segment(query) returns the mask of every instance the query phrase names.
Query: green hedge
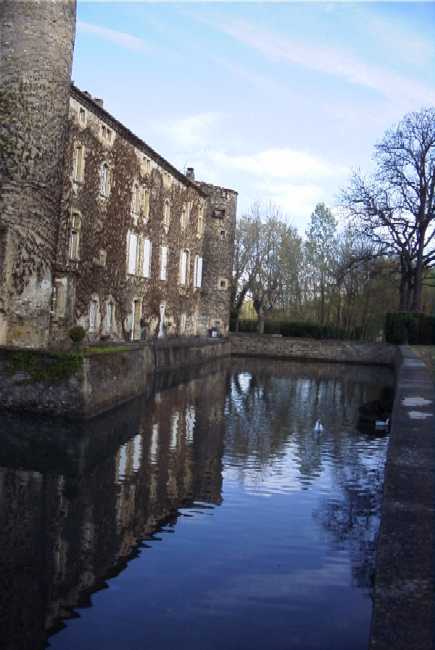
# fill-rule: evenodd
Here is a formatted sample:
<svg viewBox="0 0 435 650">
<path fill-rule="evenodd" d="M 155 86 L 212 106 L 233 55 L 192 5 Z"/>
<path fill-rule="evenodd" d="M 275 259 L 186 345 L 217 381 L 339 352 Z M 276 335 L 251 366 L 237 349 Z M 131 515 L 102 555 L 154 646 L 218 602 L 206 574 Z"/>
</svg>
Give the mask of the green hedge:
<svg viewBox="0 0 435 650">
<path fill-rule="evenodd" d="M 407 343 L 414 345 L 435 345 L 435 317 L 420 313 L 404 312 L 386 313 L 385 332 L 385 338 L 387 342 L 399 345 Z"/>
<path fill-rule="evenodd" d="M 312 322 L 290 321 L 266 320 L 264 330 L 265 334 L 280 334 L 286 337 L 300 337 L 318 339 L 359 339 L 362 331 L 358 328 L 350 332 L 330 325 L 322 325 Z M 258 320 L 239 320 L 239 332 L 244 333 L 256 333 L 258 326 Z M 231 331 L 235 331 L 235 320 L 231 320 L 230 325 Z"/>
</svg>

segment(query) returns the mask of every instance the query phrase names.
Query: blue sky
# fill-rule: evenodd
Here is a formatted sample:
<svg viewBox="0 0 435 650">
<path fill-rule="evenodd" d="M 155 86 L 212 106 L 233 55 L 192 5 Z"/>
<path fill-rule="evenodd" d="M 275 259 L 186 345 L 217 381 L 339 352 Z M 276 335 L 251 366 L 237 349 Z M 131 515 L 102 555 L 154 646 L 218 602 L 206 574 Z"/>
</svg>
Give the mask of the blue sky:
<svg viewBox="0 0 435 650">
<path fill-rule="evenodd" d="M 177 167 L 194 166 L 197 178 L 236 189 L 239 193 L 239 214 L 246 212 L 255 200 L 275 202 L 302 233 L 316 202 L 324 201 L 332 208 L 352 169 L 370 170 L 373 147 L 388 127 L 396 123 L 406 112 L 435 104 L 435 3 L 325 3 L 225 3 L 199 3 L 95 2 L 79 0 L 73 79 L 81 89 L 103 98 L 107 109 Z"/>
</svg>

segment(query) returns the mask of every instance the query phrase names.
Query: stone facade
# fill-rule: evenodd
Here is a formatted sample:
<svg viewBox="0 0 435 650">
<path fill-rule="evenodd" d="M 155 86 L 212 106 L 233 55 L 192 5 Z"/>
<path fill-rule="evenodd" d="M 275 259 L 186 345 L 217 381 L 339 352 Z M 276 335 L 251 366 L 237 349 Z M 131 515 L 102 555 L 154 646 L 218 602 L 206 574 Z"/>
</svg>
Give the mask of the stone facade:
<svg viewBox="0 0 435 650">
<path fill-rule="evenodd" d="M 0 4 L 0 300 L 0 344 L 7 344 L 44 347 L 48 345 L 50 312 L 53 287 L 53 269 L 56 253 L 59 210 L 62 188 L 63 161 L 65 145 L 75 24 L 75 0 L 44 1 L 32 0 L 22 2 L 3 0 Z"/>
<path fill-rule="evenodd" d="M 105 110 L 102 101 L 71 85 L 70 78 L 74 35 L 75 5 L 74 1 L 13 3 L 8 0 L 0 7 L 6 28 L 2 46 L 2 96 L 2 186 L 0 204 L 0 344 L 27 347 L 61 347 L 69 343 L 68 332 L 76 324 L 86 329 L 88 342 L 104 340 L 129 341 L 160 335 L 205 335 L 213 327 L 225 335 L 228 331 L 230 287 L 237 197 L 236 192 L 195 181 L 193 171 L 182 174 Z"/>
</svg>

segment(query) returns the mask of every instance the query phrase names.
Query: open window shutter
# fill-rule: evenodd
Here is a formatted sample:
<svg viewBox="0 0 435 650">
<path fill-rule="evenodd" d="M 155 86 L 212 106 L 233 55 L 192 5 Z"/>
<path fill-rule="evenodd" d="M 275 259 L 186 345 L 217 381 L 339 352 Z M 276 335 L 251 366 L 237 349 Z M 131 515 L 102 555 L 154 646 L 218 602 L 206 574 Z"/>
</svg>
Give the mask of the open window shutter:
<svg viewBox="0 0 435 650">
<path fill-rule="evenodd" d="M 129 233 L 128 261 L 128 274 L 135 274 L 136 270 L 137 245 L 137 236 L 133 233 Z"/>
<path fill-rule="evenodd" d="M 151 257 L 151 251 L 152 247 L 151 242 L 148 238 L 144 240 L 143 263 L 143 268 L 142 273 L 144 277 L 150 277 Z"/>
</svg>

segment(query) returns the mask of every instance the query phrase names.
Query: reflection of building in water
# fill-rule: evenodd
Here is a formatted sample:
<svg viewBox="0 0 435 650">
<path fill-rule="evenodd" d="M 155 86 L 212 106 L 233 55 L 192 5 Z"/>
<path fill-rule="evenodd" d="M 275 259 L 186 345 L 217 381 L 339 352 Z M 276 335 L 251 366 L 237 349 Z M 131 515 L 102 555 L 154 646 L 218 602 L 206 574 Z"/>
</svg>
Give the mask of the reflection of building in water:
<svg viewBox="0 0 435 650">
<path fill-rule="evenodd" d="M 33 471 L 23 471 L 6 468 L 0 469 L 0 496 L 1 614 L 2 642 L 7 650 L 37 650 L 42 647 L 46 629 L 51 629 L 75 607 L 88 601 L 91 593 L 100 586 L 108 575 L 121 569 L 141 539 L 154 533 L 163 522 L 176 520 L 178 508 L 200 500 L 219 505 L 221 501 L 224 396 L 225 390 L 223 375 L 215 374 L 160 393 L 157 401 L 146 404 L 141 416 L 132 419 L 129 439 L 101 462 L 90 468 L 78 463 L 82 470 L 66 476 Z M 125 427 L 125 409 L 117 414 Z M 112 427 L 119 435 L 119 427 Z"/>
</svg>

